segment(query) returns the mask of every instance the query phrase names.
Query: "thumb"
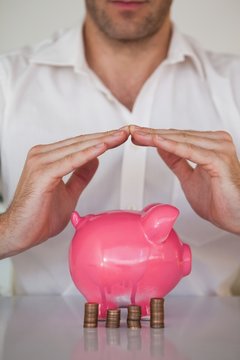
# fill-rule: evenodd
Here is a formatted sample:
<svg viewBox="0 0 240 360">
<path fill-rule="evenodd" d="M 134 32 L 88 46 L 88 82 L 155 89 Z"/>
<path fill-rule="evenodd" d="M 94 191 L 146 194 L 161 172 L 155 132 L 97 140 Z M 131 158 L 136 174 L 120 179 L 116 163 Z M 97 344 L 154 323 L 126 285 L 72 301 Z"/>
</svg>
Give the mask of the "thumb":
<svg viewBox="0 0 240 360">
<path fill-rule="evenodd" d="M 157 149 L 157 150 L 159 154 L 162 159 L 166 164 L 178 178 L 181 184 L 186 180 L 192 175 L 193 169 L 188 162 L 184 159 L 174 154 L 172 154 L 166 151 L 161 149 Z"/>
<path fill-rule="evenodd" d="M 73 173 L 67 182 L 66 186 L 67 188 L 73 195 L 76 200 L 78 199 L 82 192 L 89 183 L 93 177 L 98 167 L 99 163 L 98 159 L 96 158 L 85 164 L 73 172 Z"/>
</svg>

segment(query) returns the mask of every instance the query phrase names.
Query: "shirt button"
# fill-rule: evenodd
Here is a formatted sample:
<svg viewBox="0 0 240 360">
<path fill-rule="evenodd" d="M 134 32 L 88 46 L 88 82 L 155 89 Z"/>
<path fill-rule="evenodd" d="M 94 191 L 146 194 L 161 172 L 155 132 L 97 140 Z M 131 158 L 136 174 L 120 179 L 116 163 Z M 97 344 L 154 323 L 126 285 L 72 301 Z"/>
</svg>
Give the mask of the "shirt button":
<svg viewBox="0 0 240 360">
<path fill-rule="evenodd" d="M 109 93 L 106 93 L 106 96 L 109 101 L 113 102 L 114 101 L 114 97 Z"/>
</svg>

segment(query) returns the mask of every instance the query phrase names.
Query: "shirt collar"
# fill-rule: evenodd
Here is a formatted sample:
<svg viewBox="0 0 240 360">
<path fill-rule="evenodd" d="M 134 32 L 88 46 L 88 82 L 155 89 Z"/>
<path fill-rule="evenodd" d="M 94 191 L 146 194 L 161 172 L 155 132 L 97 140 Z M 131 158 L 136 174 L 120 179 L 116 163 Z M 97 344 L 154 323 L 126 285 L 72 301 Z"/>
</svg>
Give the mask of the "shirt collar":
<svg viewBox="0 0 240 360">
<path fill-rule="evenodd" d="M 83 36 L 83 24 L 80 24 L 79 26 L 69 29 L 62 30 L 58 32 L 49 40 L 43 42 L 34 48 L 33 54 L 30 57 L 30 62 L 41 65 L 60 66 L 73 67 L 77 72 L 86 73 L 88 66 L 85 57 L 84 43 Z"/>
<path fill-rule="evenodd" d="M 192 61 L 192 62 L 200 76 L 204 79 L 204 69 L 200 59 L 196 51 L 196 40 L 194 40 L 190 37 L 186 35 L 181 33 L 176 25 L 177 24 L 172 24 L 172 36 L 168 53 L 167 57 L 165 61 L 169 64 L 174 64 L 183 62 L 188 60 Z M 195 43 L 195 45 L 192 44 Z"/>
<path fill-rule="evenodd" d="M 60 31 L 53 36 L 52 39 L 46 41 L 35 47 L 33 54 L 30 57 L 30 62 L 37 64 L 57 66 L 68 66 L 73 67 L 76 72 L 86 74 L 89 69 L 85 56 L 83 33 L 83 22 L 78 27 Z M 164 63 L 171 64 L 175 64 L 183 62 L 190 58 L 193 63 L 200 76 L 204 78 L 204 71 L 200 60 L 196 53 L 195 47 L 192 44 L 192 39 L 180 32 L 174 23 L 172 26 L 172 37 L 167 57 Z"/>
</svg>

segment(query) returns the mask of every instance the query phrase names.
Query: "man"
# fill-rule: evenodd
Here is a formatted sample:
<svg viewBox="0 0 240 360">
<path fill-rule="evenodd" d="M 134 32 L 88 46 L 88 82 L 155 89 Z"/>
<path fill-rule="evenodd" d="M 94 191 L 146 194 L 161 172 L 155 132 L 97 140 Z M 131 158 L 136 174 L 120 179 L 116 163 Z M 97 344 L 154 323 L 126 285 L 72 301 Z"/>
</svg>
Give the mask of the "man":
<svg viewBox="0 0 240 360">
<path fill-rule="evenodd" d="M 68 272 L 67 257 L 69 242 L 73 234 L 71 226 L 66 227 L 74 207 L 82 214 L 113 209 L 139 209 L 153 202 L 171 203 L 182 211 L 175 228 L 183 240 L 191 245 L 193 254 L 193 272 L 173 291 L 177 294 L 228 294 L 237 292 L 240 243 L 240 168 L 235 145 L 240 133 L 240 60 L 236 57 L 218 56 L 205 52 L 190 39 L 180 34 L 170 21 L 171 0 L 128 1 L 86 0 L 87 13 L 83 30 L 69 30 L 31 49 L 27 48 L 2 57 L 0 69 L 0 122 L 3 195 L 9 208 L 0 218 L 0 253 L 2 258 L 14 255 L 12 259 L 15 267 L 15 292 L 20 293 L 52 293 L 69 294 L 75 291 Z M 99 169 L 97 157 L 102 153 Z"/>
</svg>

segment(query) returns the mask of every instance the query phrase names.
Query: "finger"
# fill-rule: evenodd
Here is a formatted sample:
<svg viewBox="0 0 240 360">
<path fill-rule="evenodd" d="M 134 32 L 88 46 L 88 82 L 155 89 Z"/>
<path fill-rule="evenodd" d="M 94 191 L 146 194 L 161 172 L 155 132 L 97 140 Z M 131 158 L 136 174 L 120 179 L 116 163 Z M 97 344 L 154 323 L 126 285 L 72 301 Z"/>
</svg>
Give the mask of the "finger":
<svg viewBox="0 0 240 360">
<path fill-rule="evenodd" d="M 104 132 L 81 135 L 63 140 L 50 144 L 42 145 L 38 145 L 33 148 L 36 154 L 43 153 L 55 150 L 62 147 L 69 146 L 76 143 L 89 141 L 95 139 L 99 139 L 103 137 L 110 136 L 120 131 L 122 131 L 126 134 L 127 138 L 129 134 L 129 127 L 127 126 L 122 127 L 122 128 L 114 130 Z"/>
<path fill-rule="evenodd" d="M 70 191 L 73 196 L 76 202 L 77 201 L 82 192 L 91 180 L 93 177 L 98 167 L 99 163 L 98 159 L 94 157 L 94 159 L 85 164 L 76 170 L 75 170 L 66 184 L 67 189 Z"/>
<path fill-rule="evenodd" d="M 194 171 L 190 164 L 184 159 L 180 157 L 165 151 L 161 149 L 157 149 L 159 154 L 162 159 L 171 170 L 178 178 L 181 183 L 182 183 L 189 179 L 193 172 Z"/>
<path fill-rule="evenodd" d="M 201 165 L 208 171 L 210 172 L 212 176 L 218 176 L 218 170 L 221 161 L 214 151 L 204 149 L 196 146 L 192 144 L 188 144 L 174 141 L 163 138 L 158 135 L 154 135 L 154 142 L 156 147 L 169 153 L 177 156 L 183 159 L 192 161 L 196 164 Z"/>
<path fill-rule="evenodd" d="M 130 128 L 130 133 L 134 138 L 136 134 L 136 133 L 140 132 L 142 133 L 153 134 L 151 135 L 157 134 L 165 136 L 165 135 L 182 134 L 186 134 L 186 136 L 189 135 L 193 135 L 206 138 L 220 140 L 224 140 L 232 142 L 232 138 L 230 134 L 228 132 L 220 130 L 218 131 L 205 131 L 187 130 L 167 129 L 157 129 L 142 127 L 131 125 Z"/>
<path fill-rule="evenodd" d="M 104 143 L 100 143 L 90 147 L 79 152 L 72 153 L 58 160 L 48 164 L 42 167 L 42 171 L 44 172 L 44 178 L 48 182 L 52 182 L 52 179 L 56 179 L 58 181 L 63 177 L 73 172 L 84 165 L 88 163 L 102 154 L 107 150 L 107 145 Z M 44 183 L 43 177 L 41 182 Z"/>
<path fill-rule="evenodd" d="M 231 151 L 232 153 L 233 143 L 225 140 L 213 139 L 214 138 L 205 137 L 198 135 L 192 134 L 184 132 L 180 132 L 178 133 L 165 134 L 164 133 L 163 138 L 167 140 L 172 140 L 176 142 L 179 142 L 187 144 L 191 144 L 204 149 L 212 150 L 218 152 L 223 152 L 227 153 Z"/>
<path fill-rule="evenodd" d="M 191 137 L 198 138 L 196 137 L 212 140 L 224 141 L 228 142 L 232 142 L 232 138 L 230 134 L 224 131 L 201 131 L 187 130 L 189 131 L 181 130 L 160 130 L 156 132 L 156 133 L 160 135 L 167 136 L 173 135 L 177 136 L 181 136 L 184 138 Z"/>
<path fill-rule="evenodd" d="M 108 149 L 116 147 L 120 145 L 125 141 L 126 141 L 128 136 L 126 132 L 122 130 L 120 130 L 104 136 L 93 138 L 89 140 L 75 142 L 69 145 L 64 146 L 44 153 L 40 155 L 41 156 L 40 161 L 42 163 L 48 163 L 60 160 L 60 159 L 83 150 L 96 145 L 101 142 L 105 143 Z M 39 155 L 35 156 L 39 157 Z"/>
<path fill-rule="evenodd" d="M 227 155 L 232 155 L 235 153 L 235 149 L 234 145 L 231 141 L 208 138 L 193 135 L 189 133 L 183 132 L 179 132 L 177 133 L 165 134 L 161 137 L 167 140 L 171 140 L 176 142 L 183 143 L 200 147 L 207 150 L 211 150 L 223 154 Z M 135 132 L 135 136 L 132 140 L 135 145 L 146 146 L 154 146 L 154 137 L 162 135 L 158 133 L 152 134 L 141 132 Z"/>
<path fill-rule="evenodd" d="M 131 140 L 135 145 L 144 146 L 155 146 L 154 143 L 153 136 L 155 136 L 151 133 L 139 131 L 140 132 L 135 132 L 135 133 L 131 135 Z"/>
</svg>

